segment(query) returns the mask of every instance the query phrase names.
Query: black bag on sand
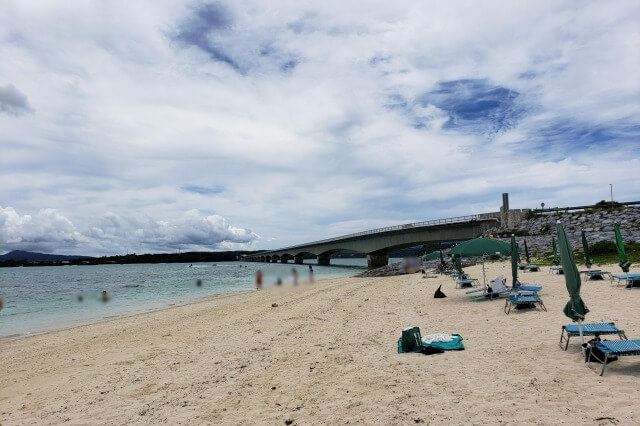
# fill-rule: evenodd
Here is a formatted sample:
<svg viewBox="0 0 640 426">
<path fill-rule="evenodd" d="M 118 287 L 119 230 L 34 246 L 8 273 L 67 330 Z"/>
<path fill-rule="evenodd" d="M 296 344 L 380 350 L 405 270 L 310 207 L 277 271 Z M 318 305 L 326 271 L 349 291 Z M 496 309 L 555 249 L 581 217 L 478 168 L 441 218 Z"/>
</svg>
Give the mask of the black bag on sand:
<svg viewBox="0 0 640 426">
<path fill-rule="evenodd" d="M 440 285 L 434 294 L 434 298 L 438 299 L 439 298 L 444 298 L 448 297 L 441 291 L 441 285 Z"/>
<path fill-rule="evenodd" d="M 595 343 L 602 340 L 598 337 L 597 337 L 587 342 L 589 343 L 586 345 L 585 354 L 585 362 L 588 362 L 591 354 L 593 351 L 594 357 L 591 357 L 591 362 L 602 363 L 600 360 L 605 360 L 605 363 L 608 364 L 612 362 L 617 360 L 618 358 L 617 356 L 611 357 L 605 357 L 603 353 L 599 349 L 595 347 Z"/>
<path fill-rule="evenodd" d="M 423 346 L 421 352 L 423 354 L 427 355 L 440 354 L 445 352 L 443 349 L 430 346 Z"/>
</svg>

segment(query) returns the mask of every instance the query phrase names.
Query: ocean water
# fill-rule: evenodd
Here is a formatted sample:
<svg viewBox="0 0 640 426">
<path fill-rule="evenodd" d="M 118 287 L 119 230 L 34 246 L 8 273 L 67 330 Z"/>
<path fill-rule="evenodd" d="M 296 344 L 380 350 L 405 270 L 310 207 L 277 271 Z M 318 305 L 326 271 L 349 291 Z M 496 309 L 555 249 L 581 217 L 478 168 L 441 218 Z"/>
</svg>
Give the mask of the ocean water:
<svg viewBox="0 0 640 426">
<path fill-rule="evenodd" d="M 94 322 L 107 318 L 142 312 L 189 302 L 208 297 L 255 290 L 255 276 L 258 269 L 262 270 L 264 287 L 275 285 L 276 279 L 281 278 L 285 286 L 292 285 L 292 268 L 297 269 L 300 284 L 309 283 L 308 265 L 314 266 L 314 280 L 354 275 L 366 269 L 366 259 L 331 259 L 332 266 L 319 266 L 313 263 L 301 265 L 232 262 L 183 264 L 149 264 L 24 267 L 14 268 L 0 268 L 0 295 L 4 302 L 4 307 L 0 312 L 0 337 L 34 333 Z M 108 303 L 101 302 L 101 296 L 103 289 L 111 296 Z M 203 282 L 201 286 L 195 285 L 199 279 Z"/>
</svg>

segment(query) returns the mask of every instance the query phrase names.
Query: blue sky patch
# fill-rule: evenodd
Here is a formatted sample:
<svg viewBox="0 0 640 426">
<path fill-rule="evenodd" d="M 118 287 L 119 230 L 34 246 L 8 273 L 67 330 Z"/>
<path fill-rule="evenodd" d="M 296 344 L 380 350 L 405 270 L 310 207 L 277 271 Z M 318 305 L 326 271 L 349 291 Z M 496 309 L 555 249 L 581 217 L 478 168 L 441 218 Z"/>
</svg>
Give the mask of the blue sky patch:
<svg viewBox="0 0 640 426">
<path fill-rule="evenodd" d="M 194 185 L 187 185 L 181 187 L 182 190 L 202 195 L 213 195 L 218 194 L 224 191 L 224 188 L 220 186 L 216 186 L 206 187 Z"/>
<path fill-rule="evenodd" d="M 415 101 L 423 107 L 434 105 L 448 114 L 449 118 L 444 127 L 470 133 L 481 134 L 494 134 L 514 127 L 526 110 L 516 102 L 520 94 L 517 91 L 491 84 L 487 79 L 460 79 L 462 80 L 445 81 L 439 82 L 435 89 L 420 96 Z"/>
</svg>

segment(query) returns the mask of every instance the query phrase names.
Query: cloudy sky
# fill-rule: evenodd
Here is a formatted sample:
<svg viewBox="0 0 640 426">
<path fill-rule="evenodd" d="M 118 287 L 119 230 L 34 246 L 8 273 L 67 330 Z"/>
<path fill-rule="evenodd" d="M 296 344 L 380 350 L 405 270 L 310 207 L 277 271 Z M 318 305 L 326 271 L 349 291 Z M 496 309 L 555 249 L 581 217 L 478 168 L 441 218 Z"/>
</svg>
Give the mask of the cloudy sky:
<svg viewBox="0 0 640 426">
<path fill-rule="evenodd" d="M 84 254 L 271 248 L 394 224 L 498 210 L 501 192 L 509 192 L 513 208 L 591 203 L 608 197 L 611 182 L 617 201 L 640 200 L 640 1 L 444 2 L 349 2 L 245 1 L 223 2 L 154 0 L 144 1 L 1 1 L 0 14 L 0 253 L 15 249 Z"/>
</svg>

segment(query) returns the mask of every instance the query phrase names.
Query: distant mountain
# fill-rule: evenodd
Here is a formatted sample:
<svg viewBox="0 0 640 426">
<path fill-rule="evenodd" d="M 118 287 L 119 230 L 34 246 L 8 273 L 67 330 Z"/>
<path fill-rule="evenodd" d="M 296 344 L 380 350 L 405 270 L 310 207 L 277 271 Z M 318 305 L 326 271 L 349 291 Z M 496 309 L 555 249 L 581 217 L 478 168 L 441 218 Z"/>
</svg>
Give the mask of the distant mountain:
<svg viewBox="0 0 640 426">
<path fill-rule="evenodd" d="M 47 254 L 35 252 L 31 252 L 19 250 L 15 250 L 0 256 L 0 262 L 12 260 L 19 261 L 25 260 L 31 262 L 51 262 L 67 260 L 73 260 L 85 258 L 88 258 L 88 256 L 61 255 L 51 254 Z"/>
</svg>

